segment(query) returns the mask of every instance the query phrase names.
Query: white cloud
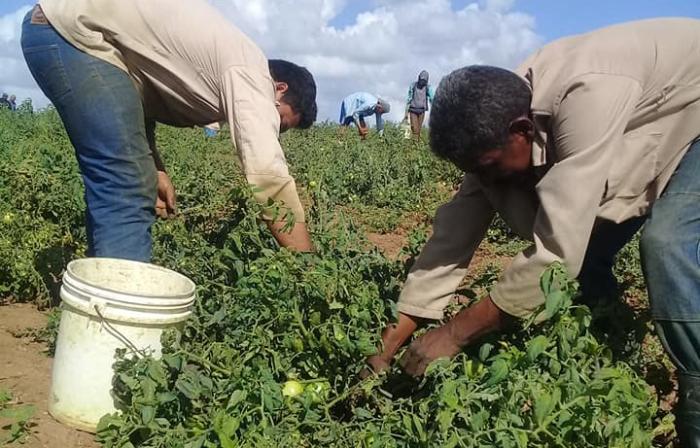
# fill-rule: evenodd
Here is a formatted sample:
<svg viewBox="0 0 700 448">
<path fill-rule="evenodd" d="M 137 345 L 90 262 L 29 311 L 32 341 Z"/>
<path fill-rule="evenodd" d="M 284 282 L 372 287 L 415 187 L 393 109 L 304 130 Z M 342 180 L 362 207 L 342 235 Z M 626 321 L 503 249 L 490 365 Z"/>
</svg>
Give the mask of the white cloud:
<svg viewBox="0 0 700 448">
<path fill-rule="evenodd" d="M 400 119 L 403 113 L 405 92 L 420 70 L 425 69 L 431 73 L 431 82 L 436 86 L 442 76 L 461 66 L 478 63 L 513 67 L 543 42 L 536 32 L 534 18 L 516 11 L 514 0 L 478 0 L 458 10 L 454 10 L 450 0 L 374 0 L 371 9 L 357 15 L 352 23 L 343 27 L 333 26 L 333 22 L 350 0 L 210 0 L 232 21 L 255 40 L 270 58 L 284 58 L 308 67 L 316 77 L 319 91 L 319 118 L 336 120 L 340 102 L 344 96 L 356 91 L 368 91 L 388 99 L 392 104 L 391 119 Z M 19 99 L 30 95 L 38 105 L 46 105 L 46 100 L 34 83 L 24 62 L 19 44 L 21 21 L 29 7 L 24 8 L 0 18 L 0 90 L 17 94 Z"/>
<path fill-rule="evenodd" d="M 332 21 L 350 1 L 343 0 L 210 0 L 225 14 L 260 45 L 269 57 L 284 58 L 307 66 L 315 75 L 319 90 L 319 119 L 337 119 L 339 104 L 344 96 L 356 91 L 368 91 L 390 100 L 393 106 L 391 118 L 397 120 L 403 115 L 405 92 L 422 68 L 430 71 L 432 83 L 436 85 L 442 76 L 461 66 L 478 63 L 514 67 L 543 42 L 536 32 L 534 18 L 514 10 L 514 0 L 481 0 L 455 11 L 450 0 L 375 0 L 373 8 L 358 15 L 352 24 L 344 27 L 333 27 Z M 264 15 L 247 11 L 265 11 Z"/>
<path fill-rule="evenodd" d="M 31 6 L 25 6 L 14 12 L 0 17 L 0 91 L 17 96 L 19 102 L 26 98 L 32 98 L 36 106 L 44 106 L 49 103 L 34 81 L 26 65 L 21 51 L 20 42 L 22 20 Z"/>
</svg>

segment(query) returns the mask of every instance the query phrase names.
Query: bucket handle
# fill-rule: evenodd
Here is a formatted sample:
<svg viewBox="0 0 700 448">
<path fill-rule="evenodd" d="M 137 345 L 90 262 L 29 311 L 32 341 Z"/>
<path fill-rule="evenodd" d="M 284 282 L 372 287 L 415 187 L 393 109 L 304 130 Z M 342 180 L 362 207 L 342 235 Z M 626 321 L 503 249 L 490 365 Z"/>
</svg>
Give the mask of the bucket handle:
<svg viewBox="0 0 700 448">
<path fill-rule="evenodd" d="M 100 318 L 101 320 L 100 324 L 107 328 L 110 333 L 118 339 L 128 348 L 138 356 L 142 358 L 146 357 L 147 355 L 144 350 L 140 349 L 126 336 L 120 331 L 111 324 L 103 315 L 99 309 L 104 306 L 104 303 L 94 303 L 93 307 L 96 313 Z"/>
</svg>

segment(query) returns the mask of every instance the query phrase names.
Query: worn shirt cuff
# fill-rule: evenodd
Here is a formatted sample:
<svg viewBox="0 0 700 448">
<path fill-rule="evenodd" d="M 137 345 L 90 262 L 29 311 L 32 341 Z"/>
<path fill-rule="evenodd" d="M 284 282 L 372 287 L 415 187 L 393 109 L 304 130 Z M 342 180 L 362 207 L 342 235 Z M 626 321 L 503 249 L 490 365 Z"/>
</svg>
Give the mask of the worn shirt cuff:
<svg viewBox="0 0 700 448">
<path fill-rule="evenodd" d="M 284 220 L 285 211 L 288 211 L 293 214 L 296 223 L 305 223 L 305 217 L 304 210 L 298 195 L 294 179 L 290 177 L 282 177 L 270 175 L 259 175 L 247 174 L 247 179 L 253 189 L 253 195 L 255 200 L 264 206 L 262 217 L 265 221 L 280 220 Z M 275 218 L 275 207 L 266 207 L 269 199 L 279 203 L 281 207 Z"/>
<path fill-rule="evenodd" d="M 490 296 L 495 305 L 504 312 L 512 316 L 520 318 L 529 318 L 544 302 L 544 298 L 542 293 L 539 288 L 539 276 L 534 284 L 531 282 L 518 282 L 515 284 L 507 279 L 503 279 L 496 284 L 490 291 Z"/>
</svg>

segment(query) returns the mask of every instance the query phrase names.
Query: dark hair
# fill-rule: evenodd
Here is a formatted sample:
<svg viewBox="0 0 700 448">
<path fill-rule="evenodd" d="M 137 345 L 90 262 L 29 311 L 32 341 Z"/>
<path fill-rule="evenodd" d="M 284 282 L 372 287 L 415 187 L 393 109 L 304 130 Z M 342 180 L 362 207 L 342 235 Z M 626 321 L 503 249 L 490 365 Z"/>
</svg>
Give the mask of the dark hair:
<svg viewBox="0 0 700 448">
<path fill-rule="evenodd" d="M 270 73 L 273 79 L 277 82 L 283 82 L 288 85 L 288 89 L 284 94 L 283 99 L 296 113 L 300 114 L 300 122 L 298 127 L 304 129 L 310 127 L 316 119 L 317 115 L 316 94 L 316 85 L 312 74 L 305 68 L 284 60 L 272 59 L 268 61 Z"/>
<path fill-rule="evenodd" d="M 438 86 L 429 121 L 431 150 L 438 156 L 449 160 L 462 169 L 468 167 L 486 151 L 504 146 L 508 140 L 510 123 L 516 118 L 528 115 L 530 110 L 531 92 L 526 82 L 513 72 L 495 67 L 474 65 L 455 70 L 443 79 Z"/>
</svg>

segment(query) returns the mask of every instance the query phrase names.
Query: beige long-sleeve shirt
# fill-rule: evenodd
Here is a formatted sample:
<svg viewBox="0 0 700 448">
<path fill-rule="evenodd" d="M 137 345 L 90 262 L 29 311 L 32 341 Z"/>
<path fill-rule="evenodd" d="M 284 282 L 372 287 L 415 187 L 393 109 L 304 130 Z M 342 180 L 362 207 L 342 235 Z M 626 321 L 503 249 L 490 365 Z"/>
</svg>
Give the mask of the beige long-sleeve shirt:
<svg viewBox="0 0 700 448">
<path fill-rule="evenodd" d="M 294 213 L 297 222 L 304 222 L 304 213 L 279 140 L 280 118 L 275 105 L 275 87 L 269 71 L 267 58 L 253 42 L 204 0 L 41 0 L 40 4 L 51 25 L 67 40 L 82 51 L 115 65 L 129 74 L 143 95 L 145 113 L 148 119 L 175 126 L 205 125 L 214 122 L 228 122 L 234 144 L 238 152 L 246 178 L 253 187 L 255 198 L 263 205 L 270 198 L 281 201 Z"/>
<path fill-rule="evenodd" d="M 700 135 L 700 21 L 692 19 L 656 19 L 618 25 L 551 43 L 526 60 L 516 71 L 528 81 L 533 93 L 531 107 L 537 131 L 533 152 L 533 167 L 542 174 L 532 189 L 515 186 L 485 187 L 473 175 L 466 175 L 459 191 L 452 201 L 439 209 L 434 225 L 434 233 L 410 273 L 399 301 L 399 310 L 407 314 L 430 318 L 441 318 L 444 307 L 464 276 L 474 251 L 482 239 L 497 210 L 518 234 L 534 242 L 531 246 L 515 257 L 491 292 L 492 299 L 501 309 L 515 316 L 527 316 L 544 301 L 539 286 L 539 277 L 549 263 L 562 260 L 572 275 L 578 275 L 597 218 L 619 222 L 647 214 L 664 189 L 692 141 Z"/>
</svg>

